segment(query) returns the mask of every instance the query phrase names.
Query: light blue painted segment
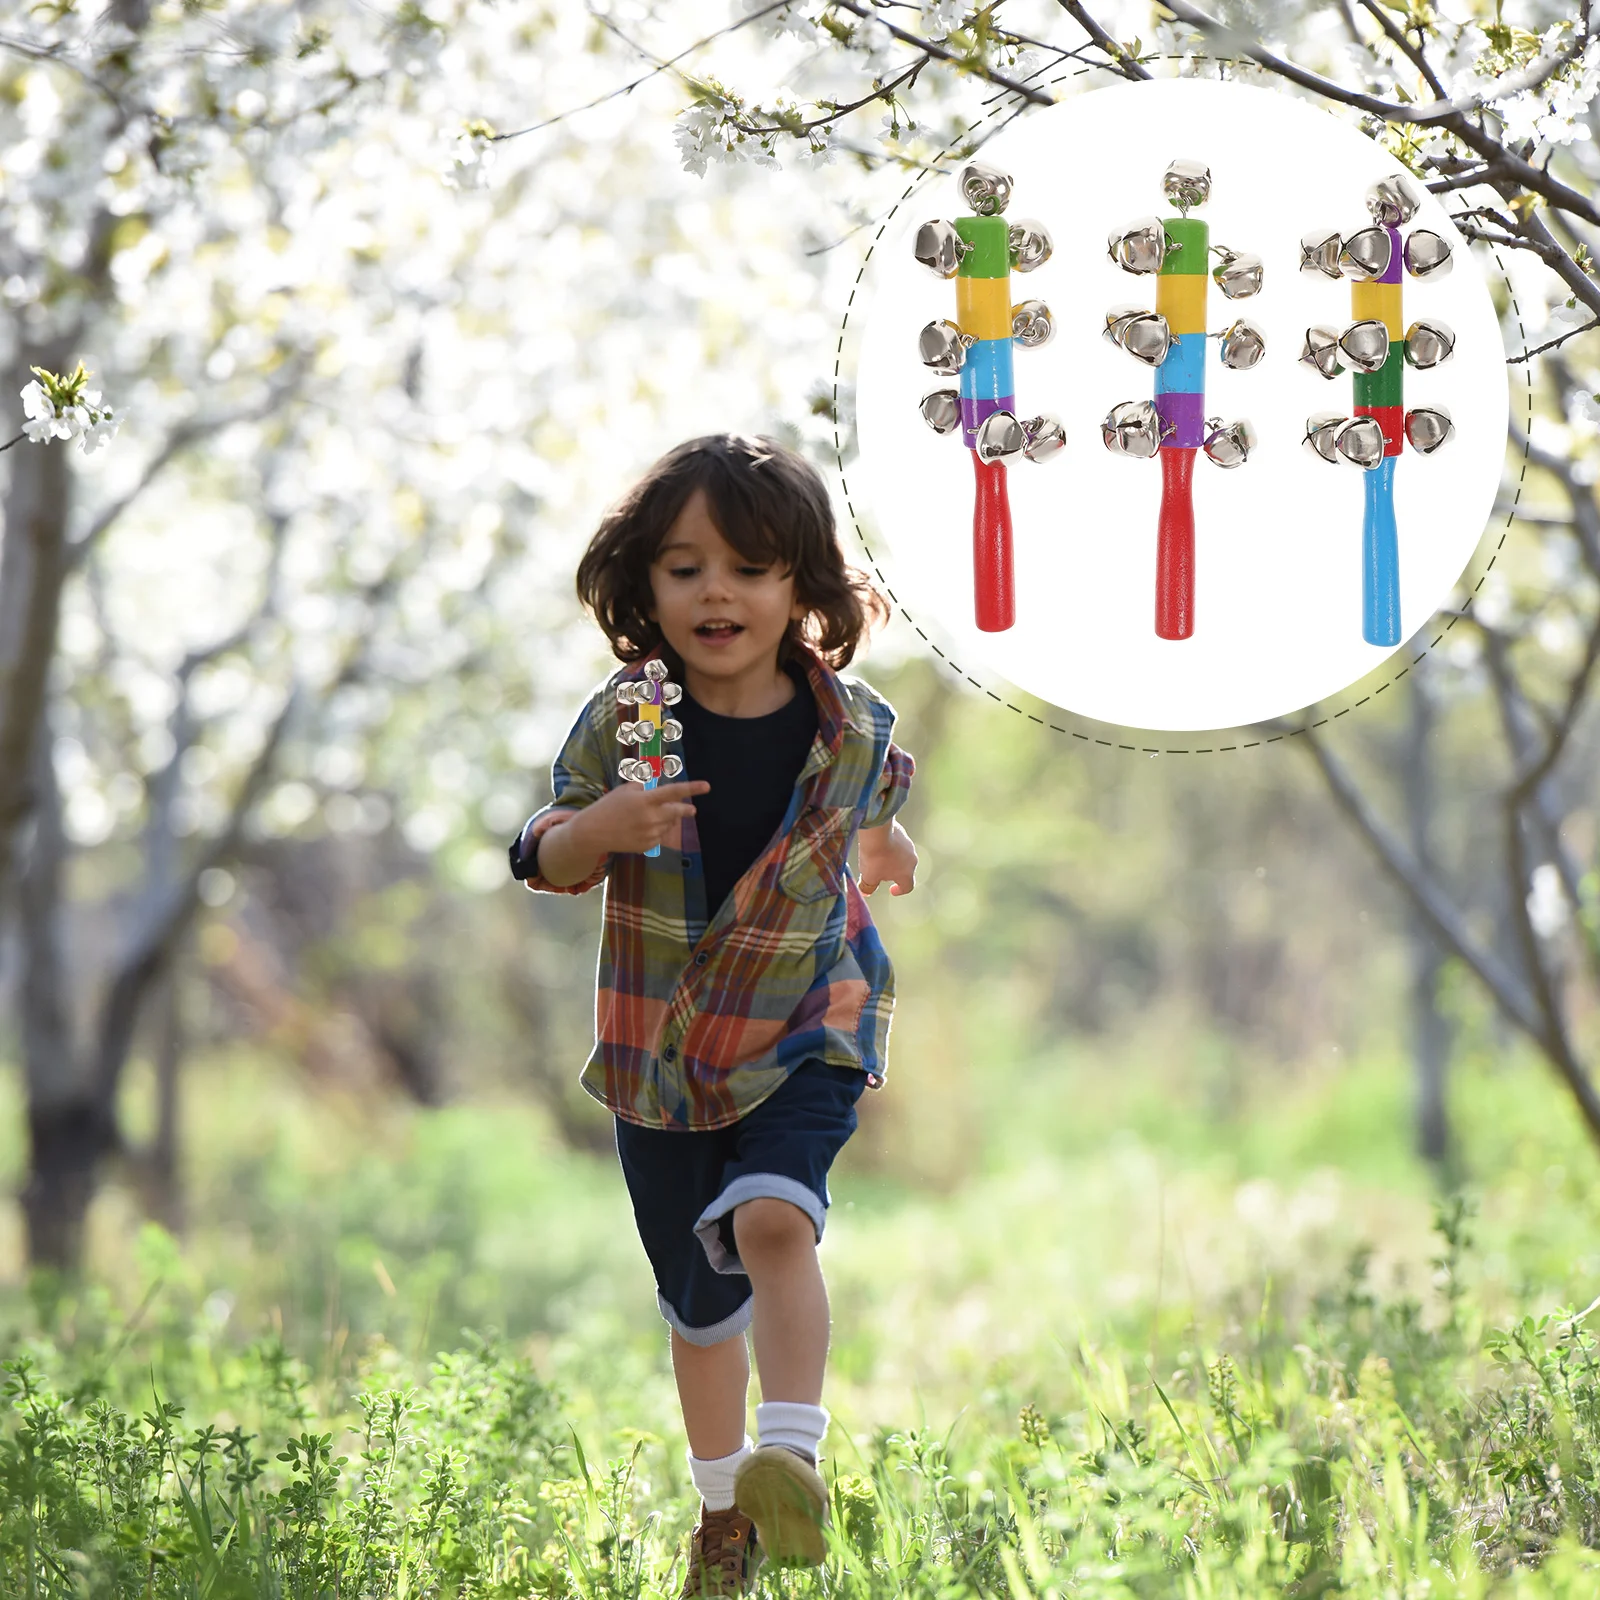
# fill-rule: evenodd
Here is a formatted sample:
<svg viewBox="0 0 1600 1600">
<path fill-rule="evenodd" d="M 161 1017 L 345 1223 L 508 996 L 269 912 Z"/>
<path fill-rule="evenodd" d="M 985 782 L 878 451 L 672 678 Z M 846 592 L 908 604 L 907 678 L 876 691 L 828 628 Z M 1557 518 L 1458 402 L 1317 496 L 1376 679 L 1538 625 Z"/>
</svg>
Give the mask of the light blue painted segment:
<svg viewBox="0 0 1600 1600">
<path fill-rule="evenodd" d="M 1397 527 L 1394 506 L 1394 470 L 1399 457 L 1387 456 L 1374 468 L 1366 472 L 1363 535 L 1363 637 L 1371 645 L 1396 646 L 1401 642 L 1401 629 Z"/>
<path fill-rule="evenodd" d="M 960 396 L 970 400 L 996 400 L 1014 395 L 1014 387 L 1011 338 L 1000 340 L 980 340 L 968 350 L 960 372 Z"/>
<path fill-rule="evenodd" d="M 1163 362 L 1155 369 L 1155 395 L 1174 394 L 1202 394 L 1205 387 L 1206 334 L 1196 333 L 1177 336 L 1173 341 Z"/>
</svg>

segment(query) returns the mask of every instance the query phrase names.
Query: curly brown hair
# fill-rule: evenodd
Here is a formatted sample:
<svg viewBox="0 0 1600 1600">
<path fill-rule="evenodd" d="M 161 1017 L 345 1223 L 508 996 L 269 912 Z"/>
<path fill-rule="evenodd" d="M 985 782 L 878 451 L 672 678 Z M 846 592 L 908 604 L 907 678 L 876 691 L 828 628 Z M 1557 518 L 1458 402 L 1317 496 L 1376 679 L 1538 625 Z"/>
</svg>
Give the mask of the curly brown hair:
<svg viewBox="0 0 1600 1600">
<path fill-rule="evenodd" d="M 723 539 L 748 561 L 780 565 L 795 578 L 795 597 L 809 608 L 804 618 L 790 620 L 778 654 L 780 666 L 802 642 L 837 671 L 850 662 L 875 619 L 887 623 L 891 608 L 865 573 L 845 565 L 825 485 L 817 471 L 800 456 L 767 436 L 720 434 L 689 439 L 659 458 L 606 514 L 577 567 L 576 588 L 580 603 L 592 612 L 620 661 L 632 664 L 659 649 L 681 668 L 649 610 L 654 603 L 649 572 L 665 535 L 696 488 L 704 490 L 709 513 Z"/>
</svg>

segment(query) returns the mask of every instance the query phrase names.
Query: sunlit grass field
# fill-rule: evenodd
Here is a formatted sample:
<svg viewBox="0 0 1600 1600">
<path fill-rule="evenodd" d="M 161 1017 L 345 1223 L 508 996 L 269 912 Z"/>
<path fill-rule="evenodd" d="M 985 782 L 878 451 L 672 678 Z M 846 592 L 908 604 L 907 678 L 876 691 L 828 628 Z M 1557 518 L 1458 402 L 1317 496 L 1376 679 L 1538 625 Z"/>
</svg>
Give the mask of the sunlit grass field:
<svg viewBox="0 0 1600 1600">
<path fill-rule="evenodd" d="M 1407 1070 L 1398 1059 L 1332 1064 L 1221 1096 L 1205 1080 L 1205 1044 L 1151 1035 L 1110 1050 L 1076 1043 L 1038 1062 L 974 1061 L 962 1091 L 929 1103 L 908 1051 L 835 1168 L 823 1260 L 834 1314 L 824 1450 L 838 1544 L 826 1569 L 764 1575 L 767 1593 L 859 1595 L 1589 1596 L 1600 1591 L 1600 1374 L 1582 1313 L 1600 1293 L 1595 1156 L 1532 1063 L 1465 1061 L 1454 1092 L 1466 1180 L 1459 1196 L 1441 1197 L 1409 1151 Z M 91 1290 L 24 1285 L 15 1212 L 0 1213 L 0 1331 L 8 1414 L 0 1465 L 0 1594 L 9 1596 L 677 1595 L 694 1510 L 664 1326 L 615 1162 L 565 1152 L 539 1112 L 513 1097 L 426 1113 L 309 1087 L 270 1061 L 239 1053 L 196 1067 L 188 1112 L 188 1237 L 181 1243 L 140 1220 L 130 1194 L 111 1184 L 93 1215 Z M 5 1182 L 16 1186 L 15 1105 L 3 1108 Z"/>
</svg>

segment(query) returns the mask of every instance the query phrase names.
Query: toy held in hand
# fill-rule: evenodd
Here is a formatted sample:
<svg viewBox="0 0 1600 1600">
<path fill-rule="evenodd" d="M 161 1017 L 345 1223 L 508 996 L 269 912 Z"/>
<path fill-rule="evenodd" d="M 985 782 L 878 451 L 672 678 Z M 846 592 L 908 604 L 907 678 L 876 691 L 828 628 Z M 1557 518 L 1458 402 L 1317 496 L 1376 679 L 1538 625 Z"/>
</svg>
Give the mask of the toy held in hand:
<svg viewBox="0 0 1600 1600">
<path fill-rule="evenodd" d="M 1012 628 L 1015 618 L 1011 520 L 1005 472 L 1005 462 L 1022 455 L 1035 462 L 1052 458 L 1066 443 L 1059 418 L 1043 413 L 1023 421 L 1017 414 L 1011 347 L 1038 348 L 1054 334 L 1053 316 L 1041 299 L 1011 303 L 1010 273 L 1031 271 L 1049 260 L 1053 243 L 1042 224 L 1025 220 L 1010 222 L 1001 214 L 1010 198 L 1013 180 L 999 169 L 975 162 L 965 166 L 957 179 L 963 199 L 976 215 L 923 223 L 915 239 L 915 258 L 941 279 L 956 278 L 956 321 L 935 320 L 921 330 L 918 349 L 924 364 L 941 375 L 959 377 L 959 387 L 930 391 L 919 404 L 924 421 L 940 435 L 961 431 L 962 441 L 972 452 L 976 479 L 973 532 L 975 622 L 980 631 L 997 632 Z"/>
<path fill-rule="evenodd" d="M 664 708 L 676 704 L 683 694 L 680 686 L 668 680 L 668 666 L 658 658 L 645 663 L 643 680 L 620 682 L 615 690 L 619 708 L 632 707 L 639 713 L 635 718 L 624 715 L 616 734 L 619 743 L 636 748 L 637 754 L 619 762 L 620 777 L 650 790 L 655 788 L 660 780 L 678 777 L 684 770 L 680 756 L 663 754 L 663 743 L 681 741 L 682 725 L 675 719 L 663 717 Z M 659 843 L 642 852 L 649 857 L 660 857 Z"/>
<path fill-rule="evenodd" d="M 1248 298 L 1261 290 L 1261 258 L 1210 244 L 1208 224 L 1187 214 L 1209 198 L 1212 177 L 1205 164 L 1181 159 L 1171 162 L 1163 177 L 1164 194 L 1180 211 L 1177 217 L 1141 219 L 1109 238 L 1108 255 L 1122 270 L 1138 275 L 1157 274 L 1155 311 L 1134 305 L 1113 307 L 1107 314 L 1103 336 L 1154 371 L 1154 401 L 1124 401 L 1113 407 L 1102 424 L 1103 442 L 1114 453 L 1145 459 L 1160 454 L 1163 488 L 1158 524 L 1155 631 L 1161 639 L 1186 639 L 1194 634 L 1194 531 L 1192 473 L 1196 452 L 1202 449 L 1212 462 L 1228 469 L 1244 463 L 1257 438 L 1245 418 L 1229 423 L 1204 415 L 1207 339 L 1217 338 L 1222 365 L 1238 371 L 1254 367 L 1266 352 L 1263 333 L 1253 322 L 1238 317 L 1217 334 L 1206 333 L 1207 274 L 1228 300 Z M 1214 268 L 1208 260 L 1213 251 L 1222 258 Z"/>
<path fill-rule="evenodd" d="M 1405 328 L 1402 313 L 1402 267 L 1417 279 L 1444 277 L 1452 267 L 1450 242 L 1430 230 L 1416 228 L 1403 241 L 1399 229 L 1413 218 L 1421 202 L 1403 174 L 1396 174 L 1370 186 L 1365 199 L 1374 224 L 1346 238 L 1325 229 L 1305 234 L 1301 242 L 1301 271 L 1334 279 L 1350 277 L 1353 321 L 1344 331 L 1321 325 L 1308 328 L 1300 360 L 1327 380 L 1353 368 L 1354 415 L 1322 411 L 1308 417 L 1304 445 L 1322 460 L 1354 464 L 1367 472 L 1363 524 L 1363 636 L 1370 644 L 1392 646 L 1401 642 L 1398 541 L 1394 507 L 1394 469 L 1406 441 L 1421 454 L 1429 454 L 1449 439 L 1454 427 L 1448 411 L 1440 405 L 1403 409 L 1403 366 L 1429 370 L 1452 356 L 1456 335 L 1442 322 L 1417 319 Z"/>
</svg>

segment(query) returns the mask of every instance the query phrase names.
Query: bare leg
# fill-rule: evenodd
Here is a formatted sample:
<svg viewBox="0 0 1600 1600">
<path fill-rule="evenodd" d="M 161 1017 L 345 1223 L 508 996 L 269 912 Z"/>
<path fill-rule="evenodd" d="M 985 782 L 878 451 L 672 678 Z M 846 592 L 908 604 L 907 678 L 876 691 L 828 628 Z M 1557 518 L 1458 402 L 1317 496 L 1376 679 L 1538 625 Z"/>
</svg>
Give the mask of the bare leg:
<svg viewBox="0 0 1600 1600">
<path fill-rule="evenodd" d="M 780 1400 L 820 1405 L 829 1338 L 829 1304 L 817 1254 L 815 1232 L 811 1220 L 798 1207 L 775 1197 L 758 1197 L 734 1209 L 734 1231 L 739 1257 L 752 1282 L 754 1293 L 753 1340 L 763 1401 Z"/>
<path fill-rule="evenodd" d="M 710 1346 L 697 1346 L 684 1339 L 674 1329 L 670 1331 L 673 1364 L 691 1452 L 700 1460 L 714 1460 L 739 1450 L 746 1434 L 747 1393 L 750 1368 L 743 1333 Z"/>
</svg>

